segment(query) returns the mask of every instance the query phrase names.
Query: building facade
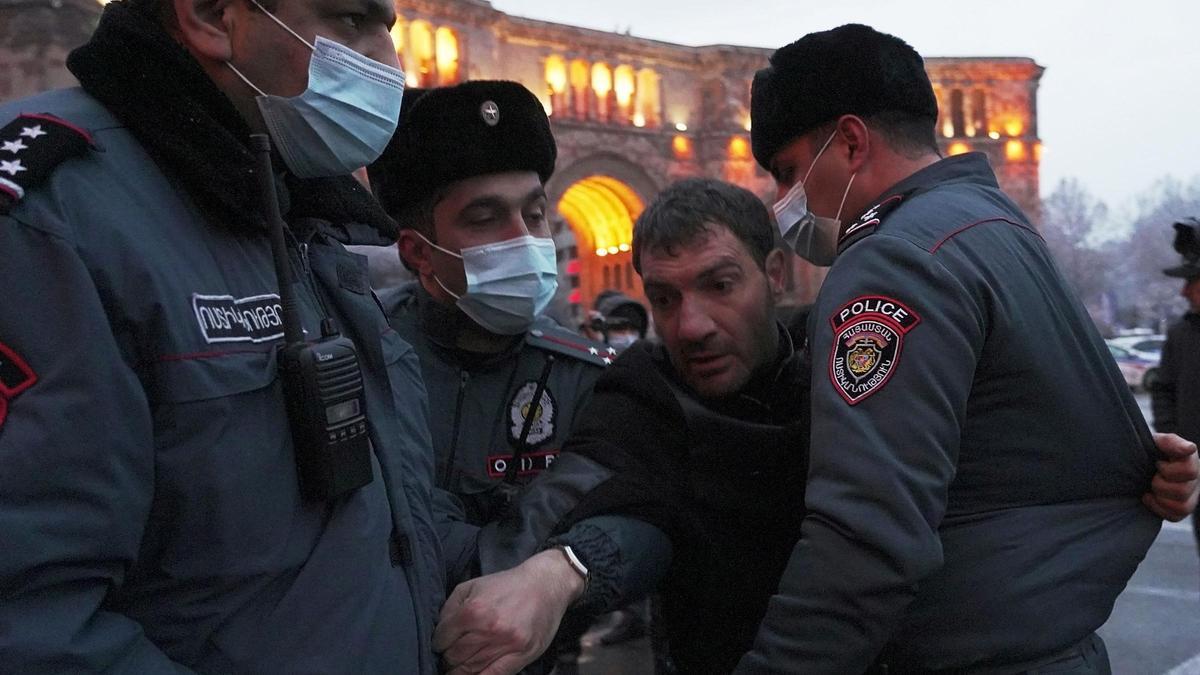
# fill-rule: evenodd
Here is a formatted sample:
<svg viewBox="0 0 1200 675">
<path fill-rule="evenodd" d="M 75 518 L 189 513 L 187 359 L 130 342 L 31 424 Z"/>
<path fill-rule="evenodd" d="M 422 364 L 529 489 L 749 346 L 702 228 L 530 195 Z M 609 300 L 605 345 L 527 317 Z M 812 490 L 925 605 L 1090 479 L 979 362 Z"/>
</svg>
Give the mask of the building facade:
<svg viewBox="0 0 1200 675">
<path fill-rule="evenodd" d="M 517 80 L 538 95 L 550 117 L 559 148 L 557 171 L 546 188 L 554 207 L 561 276 L 559 314 L 579 316 L 601 290 L 611 287 L 635 297 L 644 297 L 630 257 L 633 224 L 645 205 L 670 182 L 689 176 L 710 176 L 737 183 L 770 202 L 775 197 L 771 179 L 755 162 L 750 151 L 749 87 L 756 70 L 764 66 L 772 50 L 728 45 L 693 47 L 503 14 L 484 0 L 395 0 L 399 19 L 391 34 L 411 86 L 443 86 L 471 79 Z M 1036 92 L 1043 69 L 1030 58 L 926 58 L 939 103 L 938 137 L 944 153 L 987 152 L 1004 189 L 1036 219 L 1038 215 L 1040 143 L 1037 131 Z M 86 39 L 100 8 L 90 0 L 0 0 L 0 101 L 71 82 L 61 63 L 68 49 Z M 824 273 L 792 255 L 787 277 L 785 305 L 811 302 Z"/>
</svg>

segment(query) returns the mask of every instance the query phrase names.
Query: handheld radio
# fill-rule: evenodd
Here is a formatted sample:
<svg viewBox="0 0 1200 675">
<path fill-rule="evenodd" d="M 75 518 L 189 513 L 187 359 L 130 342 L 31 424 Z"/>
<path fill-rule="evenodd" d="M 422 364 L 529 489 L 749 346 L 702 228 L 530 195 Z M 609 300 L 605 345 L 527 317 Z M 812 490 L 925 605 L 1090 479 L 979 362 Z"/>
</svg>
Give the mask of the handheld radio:
<svg viewBox="0 0 1200 675">
<path fill-rule="evenodd" d="M 332 500 L 370 483 L 373 477 L 365 412 L 364 387 L 356 349 L 352 340 L 338 333 L 331 318 L 322 319 L 320 340 L 312 343 L 305 342 L 292 286 L 293 280 L 275 188 L 268 136 L 253 133 L 250 144 L 257 160 L 257 173 L 269 231 L 272 253 L 279 286 L 285 340 L 278 353 L 279 374 L 282 379 L 301 490 L 307 499 L 321 501 Z"/>
</svg>

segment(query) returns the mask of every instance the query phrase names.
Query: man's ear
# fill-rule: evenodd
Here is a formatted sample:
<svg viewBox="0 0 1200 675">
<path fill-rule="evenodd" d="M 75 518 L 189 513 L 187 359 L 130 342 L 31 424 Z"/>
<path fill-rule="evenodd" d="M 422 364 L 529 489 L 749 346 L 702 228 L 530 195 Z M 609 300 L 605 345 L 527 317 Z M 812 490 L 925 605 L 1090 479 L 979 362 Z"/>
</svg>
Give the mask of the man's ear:
<svg viewBox="0 0 1200 675">
<path fill-rule="evenodd" d="M 433 248 L 412 229 L 407 228 L 400 231 L 398 238 L 397 246 L 402 262 L 419 276 L 426 279 L 431 278 L 433 274 L 432 259 Z"/>
<path fill-rule="evenodd" d="M 782 295 L 785 275 L 785 266 L 787 263 L 786 257 L 782 249 L 776 247 L 767 255 L 764 266 L 772 295 L 773 300 L 777 300 Z"/>
<path fill-rule="evenodd" d="M 223 63 L 232 60 L 232 30 L 236 20 L 243 20 L 249 11 L 248 4 L 240 0 L 171 0 L 175 15 L 175 29 L 180 40 L 188 50 L 197 56 L 219 63 Z"/>
<path fill-rule="evenodd" d="M 844 139 L 850 173 L 857 173 L 866 161 L 871 150 L 872 137 L 866 124 L 859 116 L 847 114 L 837 120 L 837 132 Z"/>
</svg>

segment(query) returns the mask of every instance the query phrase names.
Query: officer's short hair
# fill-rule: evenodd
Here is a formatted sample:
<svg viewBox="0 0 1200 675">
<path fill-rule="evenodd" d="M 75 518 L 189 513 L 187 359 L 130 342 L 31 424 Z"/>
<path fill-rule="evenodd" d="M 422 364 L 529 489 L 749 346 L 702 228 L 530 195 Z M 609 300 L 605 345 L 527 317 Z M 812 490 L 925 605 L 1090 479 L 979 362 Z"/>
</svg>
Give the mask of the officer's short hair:
<svg viewBox="0 0 1200 675">
<path fill-rule="evenodd" d="M 766 258 L 775 246 L 775 228 L 764 203 L 752 193 L 736 185 L 710 178 L 690 178 L 676 183 L 660 193 L 638 218 L 634 230 L 632 248 L 633 264 L 638 273 L 642 272 L 640 257 L 642 251 L 653 250 L 671 251 L 681 246 L 686 246 L 712 233 L 713 227 L 725 227 L 743 243 L 760 268 L 765 269 Z"/>
</svg>

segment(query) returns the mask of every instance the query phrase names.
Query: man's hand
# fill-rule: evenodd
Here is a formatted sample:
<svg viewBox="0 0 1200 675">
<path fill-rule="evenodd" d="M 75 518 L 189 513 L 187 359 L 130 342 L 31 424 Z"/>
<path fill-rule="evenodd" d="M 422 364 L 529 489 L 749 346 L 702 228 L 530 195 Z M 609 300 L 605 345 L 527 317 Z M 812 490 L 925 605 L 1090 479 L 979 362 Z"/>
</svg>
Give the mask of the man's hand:
<svg viewBox="0 0 1200 675">
<path fill-rule="evenodd" d="M 434 650 L 442 653 L 443 668 L 452 675 L 479 673 L 487 675 L 509 675 L 517 672 L 540 656 L 551 642 L 567 609 L 584 591 L 584 580 L 568 562 L 562 550 L 550 549 L 537 554 L 515 568 L 468 581 L 457 586 L 445 603 L 433 639 Z"/>
<path fill-rule="evenodd" d="M 1197 456 L 1197 445 L 1176 435 L 1155 433 L 1153 438 L 1164 459 L 1157 461 L 1157 471 L 1151 483 L 1151 491 L 1143 496 L 1143 504 L 1161 518 L 1174 522 L 1182 520 L 1195 511 L 1200 490 L 1200 460 Z"/>
</svg>

